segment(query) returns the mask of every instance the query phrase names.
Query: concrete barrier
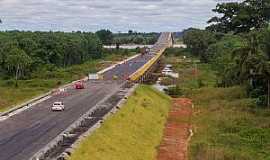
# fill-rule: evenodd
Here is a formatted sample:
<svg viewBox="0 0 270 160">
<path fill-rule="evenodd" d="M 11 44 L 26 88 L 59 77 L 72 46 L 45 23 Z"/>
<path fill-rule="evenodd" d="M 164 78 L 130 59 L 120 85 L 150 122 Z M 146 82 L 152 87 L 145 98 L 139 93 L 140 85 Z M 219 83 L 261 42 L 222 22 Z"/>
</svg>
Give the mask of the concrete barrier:
<svg viewBox="0 0 270 160">
<path fill-rule="evenodd" d="M 134 82 L 136 81 L 146 73 L 152 65 L 156 63 L 157 61 L 162 55 L 166 48 L 164 48 L 158 51 L 157 52 L 155 56 L 140 68 L 134 73 L 130 76 L 129 77 L 130 80 Z"/>
</svg>

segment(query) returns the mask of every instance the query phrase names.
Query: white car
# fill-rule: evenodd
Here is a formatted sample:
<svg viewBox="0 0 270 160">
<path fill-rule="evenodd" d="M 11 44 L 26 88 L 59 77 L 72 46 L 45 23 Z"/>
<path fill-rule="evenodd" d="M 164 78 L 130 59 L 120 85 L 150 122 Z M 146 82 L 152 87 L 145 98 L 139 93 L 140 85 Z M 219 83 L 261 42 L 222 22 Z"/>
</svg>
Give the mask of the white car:
<svg viewBox="0 0 270 160">
<path fill-rule="evenodd" d="M 62 102 L 54 102 L 51 108 L 52 111 L 64 111 L 65 110 L 64 103 Z"/>
</svg>

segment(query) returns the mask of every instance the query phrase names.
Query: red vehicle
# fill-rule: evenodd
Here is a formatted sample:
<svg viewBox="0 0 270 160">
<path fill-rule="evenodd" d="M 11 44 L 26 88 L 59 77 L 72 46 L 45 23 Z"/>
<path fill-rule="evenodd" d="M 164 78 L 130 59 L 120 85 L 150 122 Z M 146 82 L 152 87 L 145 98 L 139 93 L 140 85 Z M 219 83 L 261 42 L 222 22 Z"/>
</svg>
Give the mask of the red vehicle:
<svg viewBox="0 0 270 160">
<path fill-rule="evenodd" d="M 84 89 L 85 87 L 83 82 L 81 81 L 77 81 L 79 82 L 76 82 L 74 86 L 76 90 L 77 89 Z"/>
</svg>

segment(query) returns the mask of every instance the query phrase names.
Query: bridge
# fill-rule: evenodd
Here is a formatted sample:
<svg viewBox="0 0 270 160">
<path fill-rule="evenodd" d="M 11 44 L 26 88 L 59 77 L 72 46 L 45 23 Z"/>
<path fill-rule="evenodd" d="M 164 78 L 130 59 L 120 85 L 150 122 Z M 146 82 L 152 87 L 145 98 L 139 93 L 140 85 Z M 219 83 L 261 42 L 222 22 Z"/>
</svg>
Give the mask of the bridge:
<svg viewBox="0 0 270 160">
<path fill-rule="evenodd" d="M 38 102 L 34 102 L 30 107 L 15 113 L 7 113 L 4 120 L 0 121 L 0 160 L 28 160 L 39 151 L 52 141 L 67 128 L 91 109 L 97 109 L 93 112 L 93 116 L 97 119 L 91 119 L 91 127 L 108 112 L 110 112 L 110 108 L 96 108 L 100 102 L 106 102 L 110 107 L 114 105 L 123 98 L 119 92 L 125 88 L 128 84 L 144 82 L 159 63 L 165 49 L 172 46 L 172 37 L 171 33 L 162 33 L 156 44 L 151 48 L 149 53 L 144 55 L 138 55 L 115 66 L 100 74 L 103 78 L 103 80 L 93 81 L 88 81 L 85 83 L 86 89 L 82 90 L 74 90 L 71 84 L 65 87 L 66 92 L 65 95 L 49 95 Z M 64 112 L 51 112 L 50 110 L 51 104 L 56 101 L 62 101 L 66 104 Z M 59 150 L 55 149 L 50 155 L 47 155 L 47 159 L 52 159 L 63 150 L 60 146 Z M 113 78 L 117 75 L 117 79 Z"/>
<path fill-rule="evenodd" d="M 145 81 L 151 74 L 150 74 L 157 66 L 166 48 L 171 47 L 173 46 L 172 35 L 171 33 L 167 32 L 161 34 L 158 40 L 150 50 L 148 54 L 144 55 L 139 55 L 132 59 L 126 62 L 116 66 L 112 69 L 107 72 L 103 75 L 105 80 L 112 79 L 113 79 L 113 76 L 117 76 L 120 79 L 124 80 L 128 78 L 129 78 L 130 81 L 135 82 L 139 82 L 141 83 Z"/>
</svg>

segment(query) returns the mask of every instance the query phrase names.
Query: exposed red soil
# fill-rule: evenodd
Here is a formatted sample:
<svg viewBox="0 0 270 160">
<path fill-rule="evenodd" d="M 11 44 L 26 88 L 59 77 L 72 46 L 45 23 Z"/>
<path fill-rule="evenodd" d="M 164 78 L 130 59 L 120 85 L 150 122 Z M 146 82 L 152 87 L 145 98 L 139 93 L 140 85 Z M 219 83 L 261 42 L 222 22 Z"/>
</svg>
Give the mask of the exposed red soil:
<svg viewBox="0 0 270 160">
<path fill-rule="evenodd" d="M 169 114 L 168 120 L 164 131 L 163 139 L 159 148 L 158 157 L 157 155 L 157 160 L 188 160 L 188 144 L 190 133 L 191 126 L 190 121 L 190 120 L 192 113 L 192 101 L 189 99 L 183 98 L 173 99 L 173 106 Z"/>
</svg>

